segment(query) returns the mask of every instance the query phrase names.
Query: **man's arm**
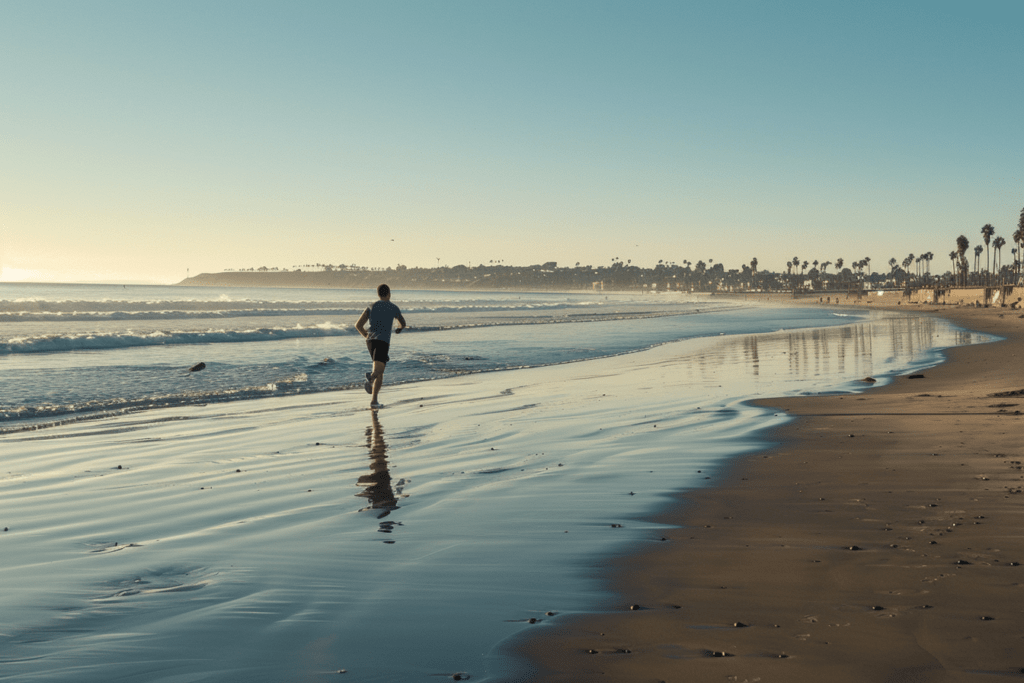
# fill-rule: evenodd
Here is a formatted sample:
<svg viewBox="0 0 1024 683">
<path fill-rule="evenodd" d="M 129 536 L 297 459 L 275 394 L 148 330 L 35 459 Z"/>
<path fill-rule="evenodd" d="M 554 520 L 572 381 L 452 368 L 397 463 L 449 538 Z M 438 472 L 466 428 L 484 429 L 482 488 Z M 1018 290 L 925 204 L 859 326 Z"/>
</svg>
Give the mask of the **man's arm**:
<svg viewBox="0 0 1024 683">
<path fill-rule="evenodd" d="M 408 326 L 403 316 L 399 313 L 396 318 L 401 325 L 396 332 L 400 332 L 400 331 Z"/>
<path fill-rule="evenodd" d="M 356 328 L 362 337 L 366 338 L 368 335 L 368 331 L 364 328 L 369 319 L 369 310 L 367 307 L 360 316 L 356 323 Z"/>
</svg>

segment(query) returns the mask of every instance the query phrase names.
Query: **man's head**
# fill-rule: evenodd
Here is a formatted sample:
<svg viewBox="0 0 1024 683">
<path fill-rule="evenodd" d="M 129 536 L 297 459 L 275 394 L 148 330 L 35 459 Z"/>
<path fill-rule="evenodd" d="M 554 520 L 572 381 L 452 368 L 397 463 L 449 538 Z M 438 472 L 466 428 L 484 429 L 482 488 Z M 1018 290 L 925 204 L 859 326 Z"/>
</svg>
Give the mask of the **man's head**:
<svg viewBox="0 0 1024 683">
<path fill-rule="evenodd" d="M 378 286 L 377 291 L 378 296 L 382 299 L 386 299 L 390 297 L 391 292 L 390 287 L 386 284 L 382 284 Z"/>
</svg>

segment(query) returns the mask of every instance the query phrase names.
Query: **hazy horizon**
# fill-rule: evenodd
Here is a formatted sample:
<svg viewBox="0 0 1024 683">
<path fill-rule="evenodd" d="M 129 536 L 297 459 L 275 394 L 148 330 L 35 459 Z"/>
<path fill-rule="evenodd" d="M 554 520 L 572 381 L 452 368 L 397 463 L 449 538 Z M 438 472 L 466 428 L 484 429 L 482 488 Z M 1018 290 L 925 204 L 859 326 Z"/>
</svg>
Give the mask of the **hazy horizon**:
<svg viewBox="0 0 1024 683">
<path fill-rule="evenodd" d="M 932 251 L 941 262 L 962 233 L 975 245 L 988 222 L 1010 243 L 1024 204 L 1019 40 L 1024 4 L 1013 2 L 675 2 L 393 2 L 388 4 L 248 2 L 148 4 L 122 1 L 17 0 L 0 5 L 0 35 L 9 56 L 0 64 L 5 135 L 0 146 L 0 281 L 175 283 L 201 272 L 310 263 L 355 263 L 370 267 L 542 262 L 609 264 L 615 258 L 648 268 L 660 261 L 714 260 L 734 269 L 756 257 L 762 269 L 778 271 L 795 255 L 807 260 L 870 259 L 876 271 L 892 258 Z"/>
</svg>

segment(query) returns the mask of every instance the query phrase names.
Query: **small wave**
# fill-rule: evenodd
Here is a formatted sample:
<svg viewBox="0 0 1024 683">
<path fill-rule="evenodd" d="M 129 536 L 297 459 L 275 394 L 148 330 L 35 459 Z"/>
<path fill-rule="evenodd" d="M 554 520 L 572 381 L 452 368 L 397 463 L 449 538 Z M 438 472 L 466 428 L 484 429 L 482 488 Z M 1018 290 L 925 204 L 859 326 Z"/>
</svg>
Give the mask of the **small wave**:
<svg viewBox="0 0 1024 683">
<path fill-rule="evenodd" d="M 12 338 L 0 343 L 0 356 L 31 353 L 52 353 L 85 350 L 104 350 L 149 346 L 275 341 L 286 339 L 345 336 L 357 334 L 352 325 L 335 325 L 328 322 L 315 325 L 298 325 L 286 328 L 264 328 L 248 330 L 162 331 L 143 334 L 126 333 L 106 334 L 48 335 L 43 336 Z"/>
<path fill-rule="evenodd" d="M 327 309 L 319 308 L 297 309 L 257 309 L 238 309 L 190 311 L 181 310 L 125 311 L 77 311 L 43 312 L 25 311 L 0 313 L 0 322 L 17 323 L 52 322 L 63 322 L 138 321 L 161 320 L 189 320 L 267 317 L 337 316 L 352 317 L 358 316 L 362 309 Z"/>
<path fill-rule="evenodd" d="M 339 307 L 336 303 L 305 302 L 301 304 L 254 302 L 250 305 L 240 306 L 238 302 L 191 302 L 186 306 L 179 302 L 40 302 L 38 306 L 27 306 L 22 302 L 0 302 L 0 322 L 17 323 L 50 322 L 75 322 L 220 319 L 287 316 L 291 317 L 314 316 L 332 316 L 355 318 L 365 309 L 364 305 Z M 407 314 L 517 312 L 553 311 L 567 308 L 566 303 L 517 303 L 470 302 L 457 305 L 434 305 L 408 304 L 402 307 Z M 567 305 L 577 309 L 601 305 L 596 303 L 576 303 Z"/>
</svg>

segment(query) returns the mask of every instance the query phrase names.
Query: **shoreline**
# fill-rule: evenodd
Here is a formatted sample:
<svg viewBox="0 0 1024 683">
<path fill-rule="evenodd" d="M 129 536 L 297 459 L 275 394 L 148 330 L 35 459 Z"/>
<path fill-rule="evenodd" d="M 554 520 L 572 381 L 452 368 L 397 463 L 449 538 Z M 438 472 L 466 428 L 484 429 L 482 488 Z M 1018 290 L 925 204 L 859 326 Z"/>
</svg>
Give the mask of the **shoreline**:
<svg viewBox="0 0 1024 683">
<path fill-rule="evenodd" d="M 964 328 L 1004 337 L 1004 341 L 947 349 L 945 361 L 912 380 L 905 376 L 857 395 L 778 398 L 755 401 L 797 418 L 763 435 L 779 445 L 735 460 L 718 476 L 715 488 L 679 492 L 671 509 L 649 521 L 673 526 L 665 532 L 668 541 L 613 560 L 604 572 L 618 604 L 609 612 L 566 617 L 524 639 L 516 649 L 539 669 L 534 681 L 620 680 L 625 681 L 968 681 L 982 675 L 1024 675 L 1024 636 L 1019 628 L 1024 612 L 1024 479 L 1019 434 L 1024 398 L 991 396 L 1024 389 L 1024 372 L 1017 365 L 1024 342 L 1024 321 L 1010 308 L 943 308 L 914 311 L 947 319 Z"/>
</svg>

